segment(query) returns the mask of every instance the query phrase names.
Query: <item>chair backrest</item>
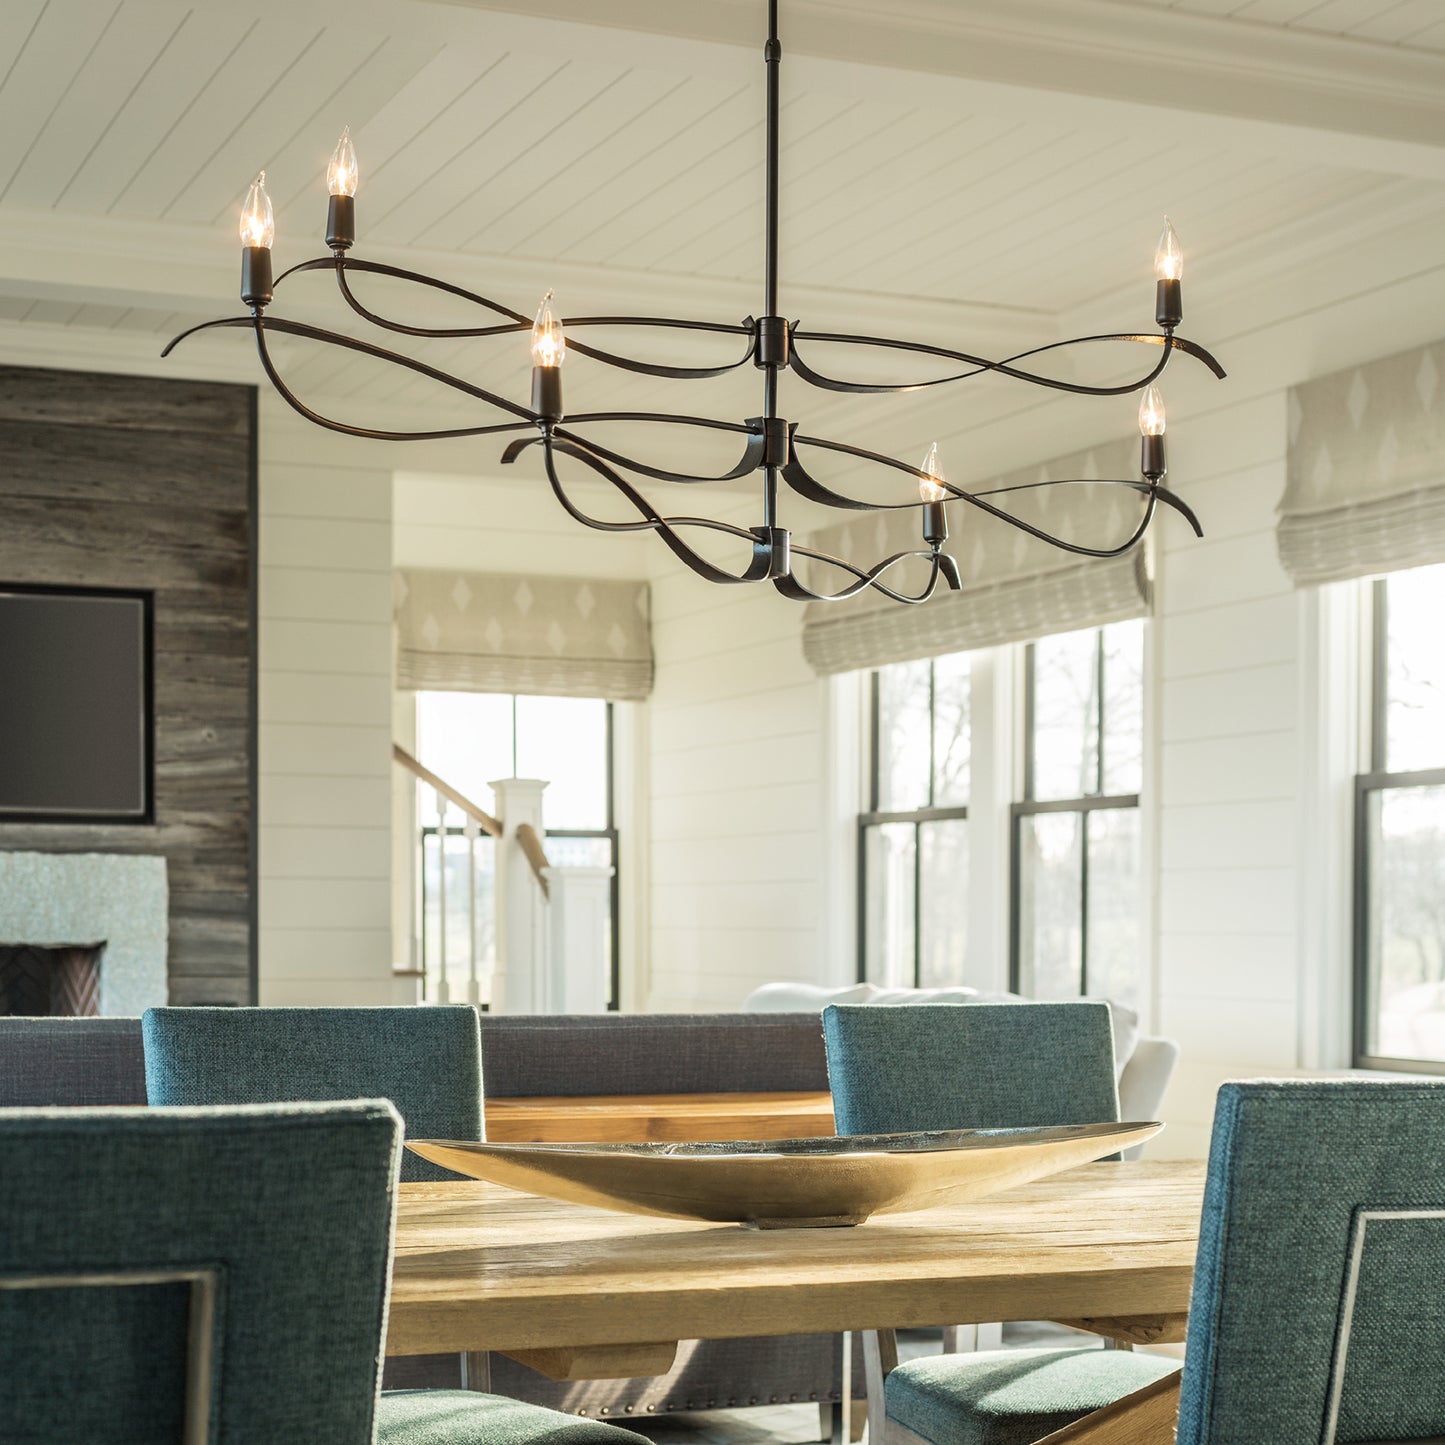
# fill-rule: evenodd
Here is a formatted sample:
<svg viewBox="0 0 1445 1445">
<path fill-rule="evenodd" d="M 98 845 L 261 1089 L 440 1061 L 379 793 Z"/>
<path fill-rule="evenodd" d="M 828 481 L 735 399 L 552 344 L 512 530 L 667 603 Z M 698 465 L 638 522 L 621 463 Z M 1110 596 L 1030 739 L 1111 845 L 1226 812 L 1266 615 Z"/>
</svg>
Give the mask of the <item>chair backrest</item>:
<svg viewBox="0 0 1445 1445">
<path fill-rule="evenodd" d="M 626 1015 L 609 1013 L 577 1016 L 485 1015 L 481 1022 L 486 1093 L 489 1097 L 607 1095 L 677 1093 L 818 1091 L 828 1087 L 819 1015 L 806 1013 L 682 1015 Z"/>
<path fill-rule="evenodd" d="M 140 1018 L 136 1017 L 0 1017 L 0 1107 L 143 1105 L 147 1102 Z"/>
<path fill-rule="evenodd" d="M 177 1007 L 148 1010 L 143 1018 L 147 1090 L 151 1105 L 211 1105 L 384 1097 L 401 1113 L 408 1136 L 476 1141 L 484 1137 L 478 1014 L 468 1006 L 385 1008 L 225 1008 Z M 408 1152 L 403 1154 L 403 1181 L 450 1180 L 459 1176 Z"/>
<path fill-rule="evenodd" d="M 1407 1441 L 1445 1434 L 1445 1082 L 1299 1081 L 1225 1084 L 1218 1096 L 1190 1315 L 1177 1440 L 1180 1445 L 1230 1445 L 1264 1441 L 1272 1445 L 1334 1445 L 1335 1441 Z"/>
<path fill-rule="evenodd" d="M 107 1445 L 278 1445 L 364 1445 L 372 1436 L 386 1299 L 400 1122 L 384 1099 L 339 1105 L 160 1111 L 129 1108 L 0 1111 L 0 1440 L 11 1442 L 105 1441 Z"/>
<path fill-rule="evenodd" d="M 1113 1122 L 1119 1118 L 1109 1009 L 1104 1003 L 1072 1002 L 890 1008 L 829 1006 L 822 1018 L 838 1133 L 853 1134 L 971 1128 L 997 1128 Z"/>
</svg>

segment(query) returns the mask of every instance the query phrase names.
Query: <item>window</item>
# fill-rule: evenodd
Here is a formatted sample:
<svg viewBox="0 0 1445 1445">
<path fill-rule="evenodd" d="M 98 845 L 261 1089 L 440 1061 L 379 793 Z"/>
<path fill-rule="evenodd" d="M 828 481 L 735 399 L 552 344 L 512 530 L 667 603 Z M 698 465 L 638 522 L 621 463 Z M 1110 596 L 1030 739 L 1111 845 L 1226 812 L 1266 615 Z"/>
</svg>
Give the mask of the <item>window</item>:
<svg viewBox="0 0 1445 1445">
<path fill-rule="evenodd" d="M 484 810 L 493 812 L 491 781 L 523 776 L 548 780 L 544 803 L 548 860 L 556 864 L 605 866 L 613 868 L 610 915 L 607 924 L 611 1008 L 618 1004 L 618 842 L 613 799 L 613 705 L 594 699 L 439 692 L 417 693 L 417 754 L 426 767 Z M 473 958 L 484 1005 L 496 961 L 495 898 L 495 843 L 486 835 L 466 837 L 467 814 L 450 803 L 439 819 L 435 793 L 418 782 L 418 817 L 421 835 L 421 947 L 428 999 L 437 1000 L 444 976 L 453 1002 L 465 995 L 459 990 L 471 977 Z"/>
<path fill-rule="evenodd" d="M 1143 747 L 1143 622 L 1126 621 L 1095 629 L 1048 637 L 1027 645 L 1024 657 L 1024 799 L 1012 808 L 1011 989 L 1038 999 L 1061 999 L 1085 995 L 1138 1001 L 1141 961 L 1140 791 Z"/>
<path fill-rule="evenodd" d="M 967 653 L 889 666 L 872 674 L 868 810 L 860 816 L 860 978 L 887 987 L 934 987 L 962 983 L 965 969 L 969 856 L 968 813 L 971 742 L 971 662 Z"/>
<path fill-rule="evenodd" d="M 1364 1066 L 1399 1066 L 1445 1073 L 1445 640 L 1440 619 L 1445 615 L 1445 565 L 1394 574 L 1373 584 L 1372 686 L 1369 771 L 1357 777 L 1355 864 L 1355 1063 Z"/>
</svg>

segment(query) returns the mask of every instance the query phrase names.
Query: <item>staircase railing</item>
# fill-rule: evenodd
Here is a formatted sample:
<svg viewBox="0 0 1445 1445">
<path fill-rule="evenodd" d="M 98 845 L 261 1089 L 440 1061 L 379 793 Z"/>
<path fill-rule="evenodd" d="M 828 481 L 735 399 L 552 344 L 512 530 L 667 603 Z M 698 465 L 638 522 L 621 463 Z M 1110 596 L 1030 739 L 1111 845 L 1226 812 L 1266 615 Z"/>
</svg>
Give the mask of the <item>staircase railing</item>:
<svg viewBox="0 0 1445 1445">
<path fill-rule="evenodd" d="M 506 834 L 503 823 L 427 767 L 401 745 L 393 743 L 393 760 L 432 790 L 436 797 L 437 821 L 433 829 L 423 829 L 420 840 L 421 876 L 425 878 L 425 842 L 428 832 L 437 838 L 439 863 L 437 879 L 438 922 L 437 966 L 436 973 L 438 1002 L 451 1002 L 447 947 L 447 839 L 458 830 L 447 827 L 448 804 L 460 811 L 467 820 L 461 831 L 467 842 L 468 982 L 471 1002 L 478 1001 L 480 981 L 477 936 L 477 887 L 476 842 L 481 833 L 500 843 Z M 550 866 L 542 840 L 531 823 L 522 823 L 513 831 L 518 847 L 527 861 L 544 897 L 551 897 L 547 871 Z"/>
</svg>

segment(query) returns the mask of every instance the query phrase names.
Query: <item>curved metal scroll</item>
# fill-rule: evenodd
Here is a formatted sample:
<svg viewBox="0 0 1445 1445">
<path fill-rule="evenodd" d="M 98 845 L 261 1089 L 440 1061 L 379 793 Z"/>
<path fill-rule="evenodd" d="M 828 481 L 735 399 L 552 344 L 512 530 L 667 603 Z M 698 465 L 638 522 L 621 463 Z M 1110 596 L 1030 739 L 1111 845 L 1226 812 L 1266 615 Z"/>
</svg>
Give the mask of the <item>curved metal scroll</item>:
<svg viewBox="0 0 1445 1445">
<path fill-rule="evenodd" d="M 947 482 L 939 483 L 953 496 L 1050 545 L 1077 555 L 1098 558 L 1110 558 L 1122 555 L 1138 543 L 1152 519 L 1157 502 L 1161 501 L 1179 511 L 1199 535 L 1203 535 L 1196 516 L 1182 500 L 1166 489 L 1148 482 L 1125 479 L 1096 479 L 1074 478 L 1023 484 L 974 494 Z M 1093 548 L 1061 539 L 985 500 L 989 496 L 1053 485 L 1093 485 L 1126 486 L 1143 494 L 1147 498 L 1142 521 L 1126 542 L 1112 548 Z M 862 511 L 895 510 L 922 506 L 922 502 L 890 503 L 861 502 L 837 492 L 814 479 L 800 463 L 794 450 L 781 472 L 784 479 L 795 492 L 809 500 L 837 508 Z M 814 445 L 886 465 L 922 480 L 926 475 L 905 463 L 879 454 L 822 439 L 799 436 L 794 441 Z"/>
<path fill-rule="evenodd" d="M 1055 390 L 1100 397 L 1123 395 L 1139 391 L 1162 376 L 1172 352 L 1178 350 L 1204 363 L 1221 380 L 1226 372 L 1207 350 L 1172 333 L 1124 333 L 1081 337 L 1051 343 L 996 361 L 949 349 L 892 339 L 833 333 L 809 333 L 793 331 L 789 365 L 804 381 L 821 389 L 853 394 L 899 394 L 960 381 L 985 373 L 1003 375 Z M 964 362 L 967 370 L 942 377 L 907 384 L 846 382 L 818 372 L 803 360 L 796 343 L 800 340 L 888 349 Z M 1046 377 L 1018 367 L 1015 363 L 1068 347 L 1107 342 L 1154 345 L 1164 348 L 1158 364 L 1139 379 L 1113 386 L 1093 386 Z"/>
<path fill-rule="evenodd" d="M 545 435 L 543 441 L 545 467 L 555 496 L 564 509 L 577 521 L 591 529 L 615 533 L 653 531 L 685 565 L 706 580 L 723 584 L 751 583 L 763 580 L 769 572 L 770 554 L 766 542 L 748 530 L 710 519 L 690 517 L 663 517 L 646 498 L 601 459 L 593 455 L 583 443 Z M 643 520 L 632 522 L 607 522 L 584 513 L 568 496 L 556 470 L 554 452 L 568 454 L 605 478 L 636 508 Z M 749 541 L 753 550 L 751 561 L 741 574 L 730 573 L 705 559 L 682 539 L 677 529 L 690 527 L 719 531 Z M 502 458 L 505 463 L 511 461 L 523 448 L 515 443 Z"/>
<path fill-rule="evenodd" d="M 263 369 L 284 401 L 303 417 L 329 430 L 370 440 L 393 441 L 433 440 L 499 434 L 528 429 L 538 424 L 538 418 L 530 410 L 423 363 L 368 343 L 301 323 L 273 318 L 265 319 L 260 314 L 214 320 L 192 327 L 173 338 L 162 351 L 163 358 L 190 336 L 209 329 L 245 327 L 254 330 Z M 387 431 L 355 426 L 326 417 L 301 402 L 279 376 L 264 338 L 268 329 L 322 342 L 396 364 L 461 391 L 521 419 L 515 422 L 472 427 L 409 431 Z"/>
<path fill-rule="evenodd" d="M 550 433 L 554 438 L 573 442 L 589 451 L 593 455 L 637 474 L 659 480 L 689 485 L 740 479 L 758 470 L 763 460 L 765 441 L 762 432 L 750 432 L 743 455 L 739 462 L 727 472 L 713 476 L 685 474 L 654 467 L 625 456 L 582 437 L 560 426 L 555 426 Z M 545 442 L 545 437 L 539 436 L 511 443 L 503 457 L 503 461 L 510 464 L 525 448 Z"/>
<path fill-rule="evenodd" d="M 917 605 L 928 601 L 934 594 L 941 575 L 953 591 L 962 587 L 955 559 L 939 552 L 919 550 L 894 554 L 866 571 L 838 557 L 794 544 L 791 549 L 794 556 L 801 556 L 835 566 L 853 575 L 857 580 L 835 593 L 821 593 L 805 587 L 791 571 L 787 577 L 774 579 L 774 585 L 781 594 L 797 601 L 842 601 L 857 595 L 870 587 L 899 603 Z M 929 580 L 921 593 L 915 595 L 902 593 L 880 581 L 881 576 L 898 564 L 913 558 L 927 559 L 931 564 Z"/>
<path fill-rule="evenodd" d="M 530 332 L 533 322 L 524 315 L 486 297 L 450 283 L 405 269 L 337 254 L 298 263 L 282 273 L 273 284 L 273 292 L 290 275 L 319 270 L 333 270 L 341 296 L 353 313 L 382 329 L 423 339 L 466 339 Z M 509 318 L 508 324 L 483 327 L 422 328 L 393 320 L 367 307 L 355 294 L 346 277 L 347 270 L 384 276 L 433 289 Z M 749 347 L 739 360 L 712 367 L 682 367 L 639 361 L 569 338 L 568 345 L 574 351 L 615 368 L 664 379 L 706 379 L 724 375 L 747 364 L 754 356 L 756 323 L 729 324 L 642 317 L 563 318 L 562 326 L 569 331 L 588 326 L 651 327 L 747 335 Z"/>
</svg>

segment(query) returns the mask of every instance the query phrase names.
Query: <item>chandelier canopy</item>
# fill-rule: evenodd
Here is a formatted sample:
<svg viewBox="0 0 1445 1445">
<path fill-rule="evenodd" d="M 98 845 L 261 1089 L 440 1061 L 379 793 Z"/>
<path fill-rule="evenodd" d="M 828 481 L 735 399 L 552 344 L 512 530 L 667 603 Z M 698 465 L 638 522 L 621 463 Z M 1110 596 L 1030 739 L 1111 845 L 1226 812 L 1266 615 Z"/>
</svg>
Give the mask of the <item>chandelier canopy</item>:
<svg viewBox="0 0 1445 1445">
<path fill-rule="evenodd" d="M 281 397 L 306 420 L 338 432 L 387 442 L 518 433 L 500 457 L 509 464 L 536 446 L 557 501 L 578 523 L 607 533 L 653 531 L 678 558 L 705 580 L 726 585 L 769 581 L 783 596 L 803 601 L 835 601 L 872 588 L 900 603 L 924 603 L 941 582 L 953 590 L 963 585 L 956 560 L 943 549 L 949 534 L 948 503 L 961 502 L 1056 547 L 1085 557 L 1117 557 L 1140 543 L 1161 503 L 1176 510 L 1202 535 L 1196 515 L 1165 485 L 1165 408 L 1158 384 L 1174 352 L 1184 352 L 1222 379 L 1225 373 L 1208 351 L 1176 334 L 1182 318 L 1182 250 L 1166 217 L 1155 258 L 1157 332 L 1093 335 L 1039 346 L 999 360 L 922 343 L 806 329 L 782 317 L 779 304 L 779 69 L 777 0 L 768 0 L 763 312 L 737 323 L 627 316 L 558 317 L 549 290 L 533 318 L 440 279 L 350 256 L 356 233 L 357 156 L 348 130 L 344 130 L 328 167 L 327 256 L 298 263 L 273 280 L 271 257 L 276 225 L 262 170 L 248 192 L 241 216 L 243 315 L 206 322 L 172 339 L 162 355 L 196 332 L 218 327 L 251 328 L 265 374 Z M 934 443 L 920 465 L 805 432 L 779 412 L 779 377 L 785 369 L 813 388 L 843 394 L 905 393 L 991 375 L 1034 386 L 1098 398 L 1140 393 L 1141 472 L 1138 478 L 1064 478 L 974 492 L 947 481 Z M 508 417 L 478 425 L 414 431 L 374 430 L 326 417 L 305 404 L 282 380 L 268 346 L 270 332 L 353 351 L 417 374 Z M 343 301 L 355 314 L 382 330 L 416 338 L 469 339 L 531 333 L 532 393 L 529 407 L 401 353 L 340 333 L 266 313 L 277 287 L 291 275 L 331 270 Z M 761 415 L 737 421 L 659 412 L 564 412 L 561 369 L 569 350 L 611 367 L 654 378 L 706 381 L 752 363 L 762 374 Z M 811 502 L 860 512 L 918 508 L 923 546 L 863 565 L 797 544 L 779 521 L 780 483 Z M 1077 485 L 1129 488 L 1139 496 L 1139 514 L 1128 535 L 1109 546 L 1088 547 L 1009 512 L 995 500 L 1006 492 Z M 587 435 L 587 427 L 611 421 L 735 434 L 743 455 L 731 469 L 711 477 L 667 470 L 602 446 Z M 739 336 L 745 345 L 738 359 L 708 367 L 661 365 L 579 342 L 575 333 L 596 327 L 664 329 Z M 434 290 L 503 318 L 490 324 L 463 328 L 421 328 L 380 315 L 356 297 L 350 277 L 360 274 L 382 276 Z M 662 514 L 628 477 L 688 486 L 734 482 L 760 474 L 761 523 L 750 528 L 703 516 Z M 1032 370 L 1044 356 L 1103 342 L 1158 349 L 1144 374 L 1114 385 L 1088 385 Z M 827 344 L 859 351 L 899 352 L 944 363 L 948 374 L 917 382 L 862 382 L 831 376 L 807 359 Z M 830 452 L 911 478 L 905 500 L 880 502 L 851 497 L 815 477 L 804 459 Z M 590 515 L 570 496 L 558 466 L 562 458 L 611 484 L 637 514 L 634 520 L 608 521 Z M 749 558 L 735 571 L 712 562 L 686 539 L 698 530 L 724 534 L 746 545 Z M 836 571 L 843 585 L 824 592 L 805 585 L 794 572 L 797 557 Z M 886 578 L 912 560 L 920 579 L 907 590 Z"/>
</svg>

